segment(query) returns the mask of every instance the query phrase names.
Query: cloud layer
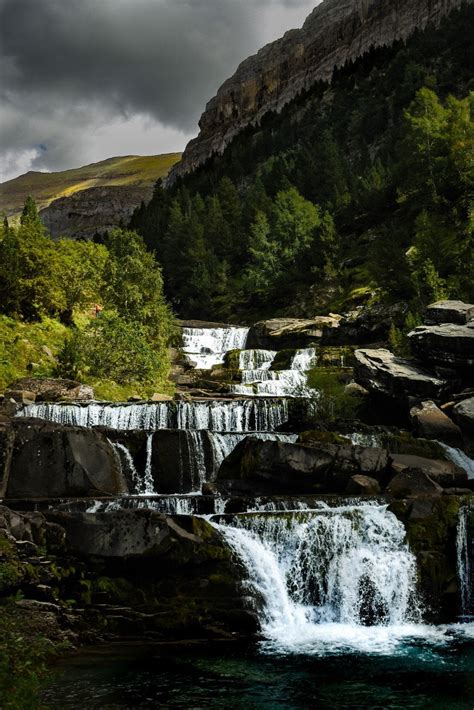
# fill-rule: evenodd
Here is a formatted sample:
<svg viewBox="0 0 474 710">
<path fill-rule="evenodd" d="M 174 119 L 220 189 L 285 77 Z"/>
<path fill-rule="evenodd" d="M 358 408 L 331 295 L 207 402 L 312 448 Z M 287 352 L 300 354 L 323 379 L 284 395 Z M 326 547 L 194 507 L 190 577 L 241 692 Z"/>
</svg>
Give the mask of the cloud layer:
<svg viewBox="0 0 474 710">
<path fill-rule="evenodd" d="M 1 56 L 0 94 L 1 106 L 0 155 L 5 179 L 28 169 L 59 170 L 118 154 L 170 152 L 181 149 L 197 129 L 197 122 L 206 102 L 243 59 L 290 27 L 300 25 L 318 0 L 73 0 L 0 0 Z"/>
</svg>

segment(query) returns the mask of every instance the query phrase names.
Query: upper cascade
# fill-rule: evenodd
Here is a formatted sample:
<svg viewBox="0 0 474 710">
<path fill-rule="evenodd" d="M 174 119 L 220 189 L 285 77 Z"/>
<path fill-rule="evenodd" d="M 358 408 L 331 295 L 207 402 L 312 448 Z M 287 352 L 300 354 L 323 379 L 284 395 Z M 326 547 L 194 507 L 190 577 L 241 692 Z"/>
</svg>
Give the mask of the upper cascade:
<svg viewBox="0 0 474 710">
<path fill-rule="evenodd" d="M 236 135 L 249 124 L 256 124 L 268 111 L 280 111 L 284 105 L 319 81 L 329 82 L 335 69 L 355 60 L 373 48 L 392 45 L 394 41 L 408 38 L 416 29 L 423 29 L 430 23 L 436 24 L 453 9 L 461 5 L 464 0 L 350 0 L 325 0 L 312 11 L 301 29 L 287 31 L 283 37 L 265 46 L 255 55 L 242 62 L 233 76 L 222 85 L 214 98 L 209 101 L 199 123 L 200 134 L 189 143 L 180 162 L 172 168 L 166 181 L 170 185 L 179 177 L 194 170 L 215 153 L 221 154 Z"/>
</svg>

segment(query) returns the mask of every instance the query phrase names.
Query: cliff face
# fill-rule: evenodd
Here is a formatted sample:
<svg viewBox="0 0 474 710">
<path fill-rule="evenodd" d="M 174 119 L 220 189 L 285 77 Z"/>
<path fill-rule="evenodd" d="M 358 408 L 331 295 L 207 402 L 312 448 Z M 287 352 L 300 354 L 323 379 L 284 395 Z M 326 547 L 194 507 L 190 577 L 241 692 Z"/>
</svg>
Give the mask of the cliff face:
<svg viewBox="0 0 474 710">
<path fill-rule="evenodd" d="M 349 61 L 354 60 L 373 48 L 390 45 L 396 40 L 405 39 L 417 29 L 423 29 L 430 23 L 437 23 L 454 8 L 462 4 L 462 0 L 324 0 L 309 16 L 300 30 L 291 30 L 280 39 L 266 46 L 239 66 L 235 74 L 223 84 L 215 97 L 210 100 L 200 120 L 200 135 L 188 144 L 181 161 L 172 169 L 167 180 L 168 184 L 202 164 L 214 153 L 222 153 L 234 136 L 251 123 L 257 123 L 267 111 L 278 111 L 301 92 L 309 88 L 317 81 L 330 81 L 334 70 Z"/>
</svg>

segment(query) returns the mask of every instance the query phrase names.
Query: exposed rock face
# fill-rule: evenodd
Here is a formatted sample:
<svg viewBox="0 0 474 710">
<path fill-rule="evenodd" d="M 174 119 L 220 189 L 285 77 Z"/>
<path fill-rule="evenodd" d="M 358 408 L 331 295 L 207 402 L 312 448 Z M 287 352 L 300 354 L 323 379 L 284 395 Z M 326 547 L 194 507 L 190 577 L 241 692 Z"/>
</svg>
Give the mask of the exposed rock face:
<svg viewBox="0 0 474 710">
<path fill-rule="evenodd" d="M 431 479 L 426 472 L 417 468 L 407 468 L 394 477 L 387 489 L 388 493 L 399 499 L 427 495 L 441 495 L 443 491 L 441 486 Z"/>
<path fill-rule="evenodd" d="M 397 39 L 405 39 L 417 29 L 422 29 L 431 22 L 436 23 L 452 9 L 460 5 L 462 0 L 399 0 L 396 4 L 391 0 L 324 0 L 309 16 L 301 29 L 287 32 L 284 37 L 268 45 L 242 63 L 234 75 L 224 83 L 214 98 L 210 100 L 200 121 L 200 135 L 187 146 L 181 162 L 170 171 L 169 182 L 201 165 L 214 153 L 222 153 L 231 140 L 247 125 L 257 123 L 269 111 L 278 111 L 296 96 L 319 81 L 330 81 L 334 69 L 361 56 L 372 48 L 390 45 Z"/>
<path fill-rule="evenodd" d="M 437 406 L 433 401 L 425 401 L 413 408 L 410 413 L 411 419 L 416 431 L 417 435 L 429 439 L 434 439 L 455 447 L 462 447 L 462 434 L 460 428 L 442 411 Z"/>
<path fill-rule="evenodd" d="M 153 186 L 115 186 L 111 187 L 93 187 L 56 200 L 40 212 L 41 221 L 54 237 L 62 236 L 92 238 L 96 232 L 103 233 L 122 224 L 128 224 L 134 211 L 142 202 L 146 202 L 151 199 L 153 192 Z"/>
<path fill-rule="evenodd" d="M 16 420 L 12 423 L 13 441 L 3 477 L 6 491 L 6 498 L 55 498 L 81 496 L 87 497 L 92 496 L 122 495 L 128 492 L 128 487 L 122 474 L 119 462 L 110 443 L 104 435 L 97 431 L 78 427 L 63 427 L 53 423 L 26 418 Z"/>
<path fill-rule="evenodd" d="M 448 367 L 463 368 L 472 368 L 474 364 L 474 320 L 462 325 L 447 323 L 439 325 L 433 325 L 421 326 L 413 330 L 409 335 L 411 348 L 414 355 L 425 362 L 434 363 Z"/>
<path fill-rule="evenodd" d="M 430 398 L 438 399 L 448 388 L 447 382 L 438 378 L 422 367 L 410 361 L 397 357 L 385 349 L 367 350 L 357 350 L 355 354 L 356 363 L 355 370 L 355 378 L 358 383 L 372 392 L 402 401 L 407 401 L 411 398 L 417 399 Z"/>
<path fill-rule="evenodd" d="M 461 428 L 465 442 L 472 456 L 474 453 L 474 397 L 471 398 L 464 400 L 455 406 L 453 412 L 454 418 Z"/>
<path fill-rule="evenodd" d="M 464 325 L 474 318 L 474 305 L 464 303 L 460 301 L 455 301 L 443 300 L 430 305 L 426 308 L 424 316 L 424 323 L 428 325 L 437 325 L 446 323 L 450 323 Z"/>
<path fill-rule="evenodd" d="M 467 473 L 451 462 L 444 460 L 428 459 L 420 456 L 400 454 L 391 454 L 391 470 L 397 475 L 407 470 L 419 470 L 426 474 L 433 481 L 442 487 L 448 488 L 462 486 L 468 481 Z"/>
<path fill-rule="evenodd" d="M 379 494 L 381 490 L 379 482 L 375 479 L 364 475 L 359 474 L 359 475 L 352 476 L 346 488 L 346 493 L 350 495 L 375 495 Z"/>
<path fill-rule="evenodd" d="M 23 378 L 12 383 L 5 392 L 5 396 L 15 398 L 16 393 L 29 393 L 34 401 L 45 401 L 49 402 L 62 401 L 85 401 L 94 399 L 94 392 L 91 387 L 72 380 L 49 378 Z"/>
<path fill-rule="evenodd" d="M 328 338 L 330 333 L 339 328 L 341 316 L 332 314 L 328 316 L 320 316 L 313 319 L 278 318 L 258 322 L 251 327 L 248 335 L 246 347 L 274 350 L 280 350 L 286 348 L 303 348 L 322 341 L 324 337 Z"/>
<path fill-rule="evenodd" d="M 278 494 L 287 492 L 310 493 L 319 492 L 339 493 L 344 492 L 351 476 L 359 474 L 382 475 L 387 468 L 389 459 L 387 452 L 382 449 L 321 442 L 315 445 L 306 445 L 257 440 L 250 437 L 239 444 L 229 457 L 224 461 L 218 475 L 218 487 L 223 491 L 238 495 L 250 492 L 254 495 Z"/>
</svg>

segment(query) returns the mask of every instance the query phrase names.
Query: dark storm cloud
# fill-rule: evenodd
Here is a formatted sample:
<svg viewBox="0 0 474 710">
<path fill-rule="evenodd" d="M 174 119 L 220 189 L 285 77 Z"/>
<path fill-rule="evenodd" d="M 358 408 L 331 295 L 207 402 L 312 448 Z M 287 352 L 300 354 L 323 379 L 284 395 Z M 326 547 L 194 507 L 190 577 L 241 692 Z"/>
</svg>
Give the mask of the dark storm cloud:
<svg viewBox="0 0 474 710">
<path fill-rule="evenodd" d="M 309 9 L 318 2 L 307 0 L 0 0 L 1 62 L 0 90 L 2 110 L 1 149 L 12 160 L 22 152 L 35 151 L 33 165 L 54 169 L 66 166 L 70 161 L 79 160 L 80 149 L 90 132 L 121 116 L 124 121 L 136 115 L 148 116 L 161 125 L 186 135 L 195 131 L 196 122 L 207 100 L 241 60 L 272 36 L 272 24 L 291 19 L 296 8 Z M 262 11 L 269 26 L 261 27 Z"/>
</svg>

